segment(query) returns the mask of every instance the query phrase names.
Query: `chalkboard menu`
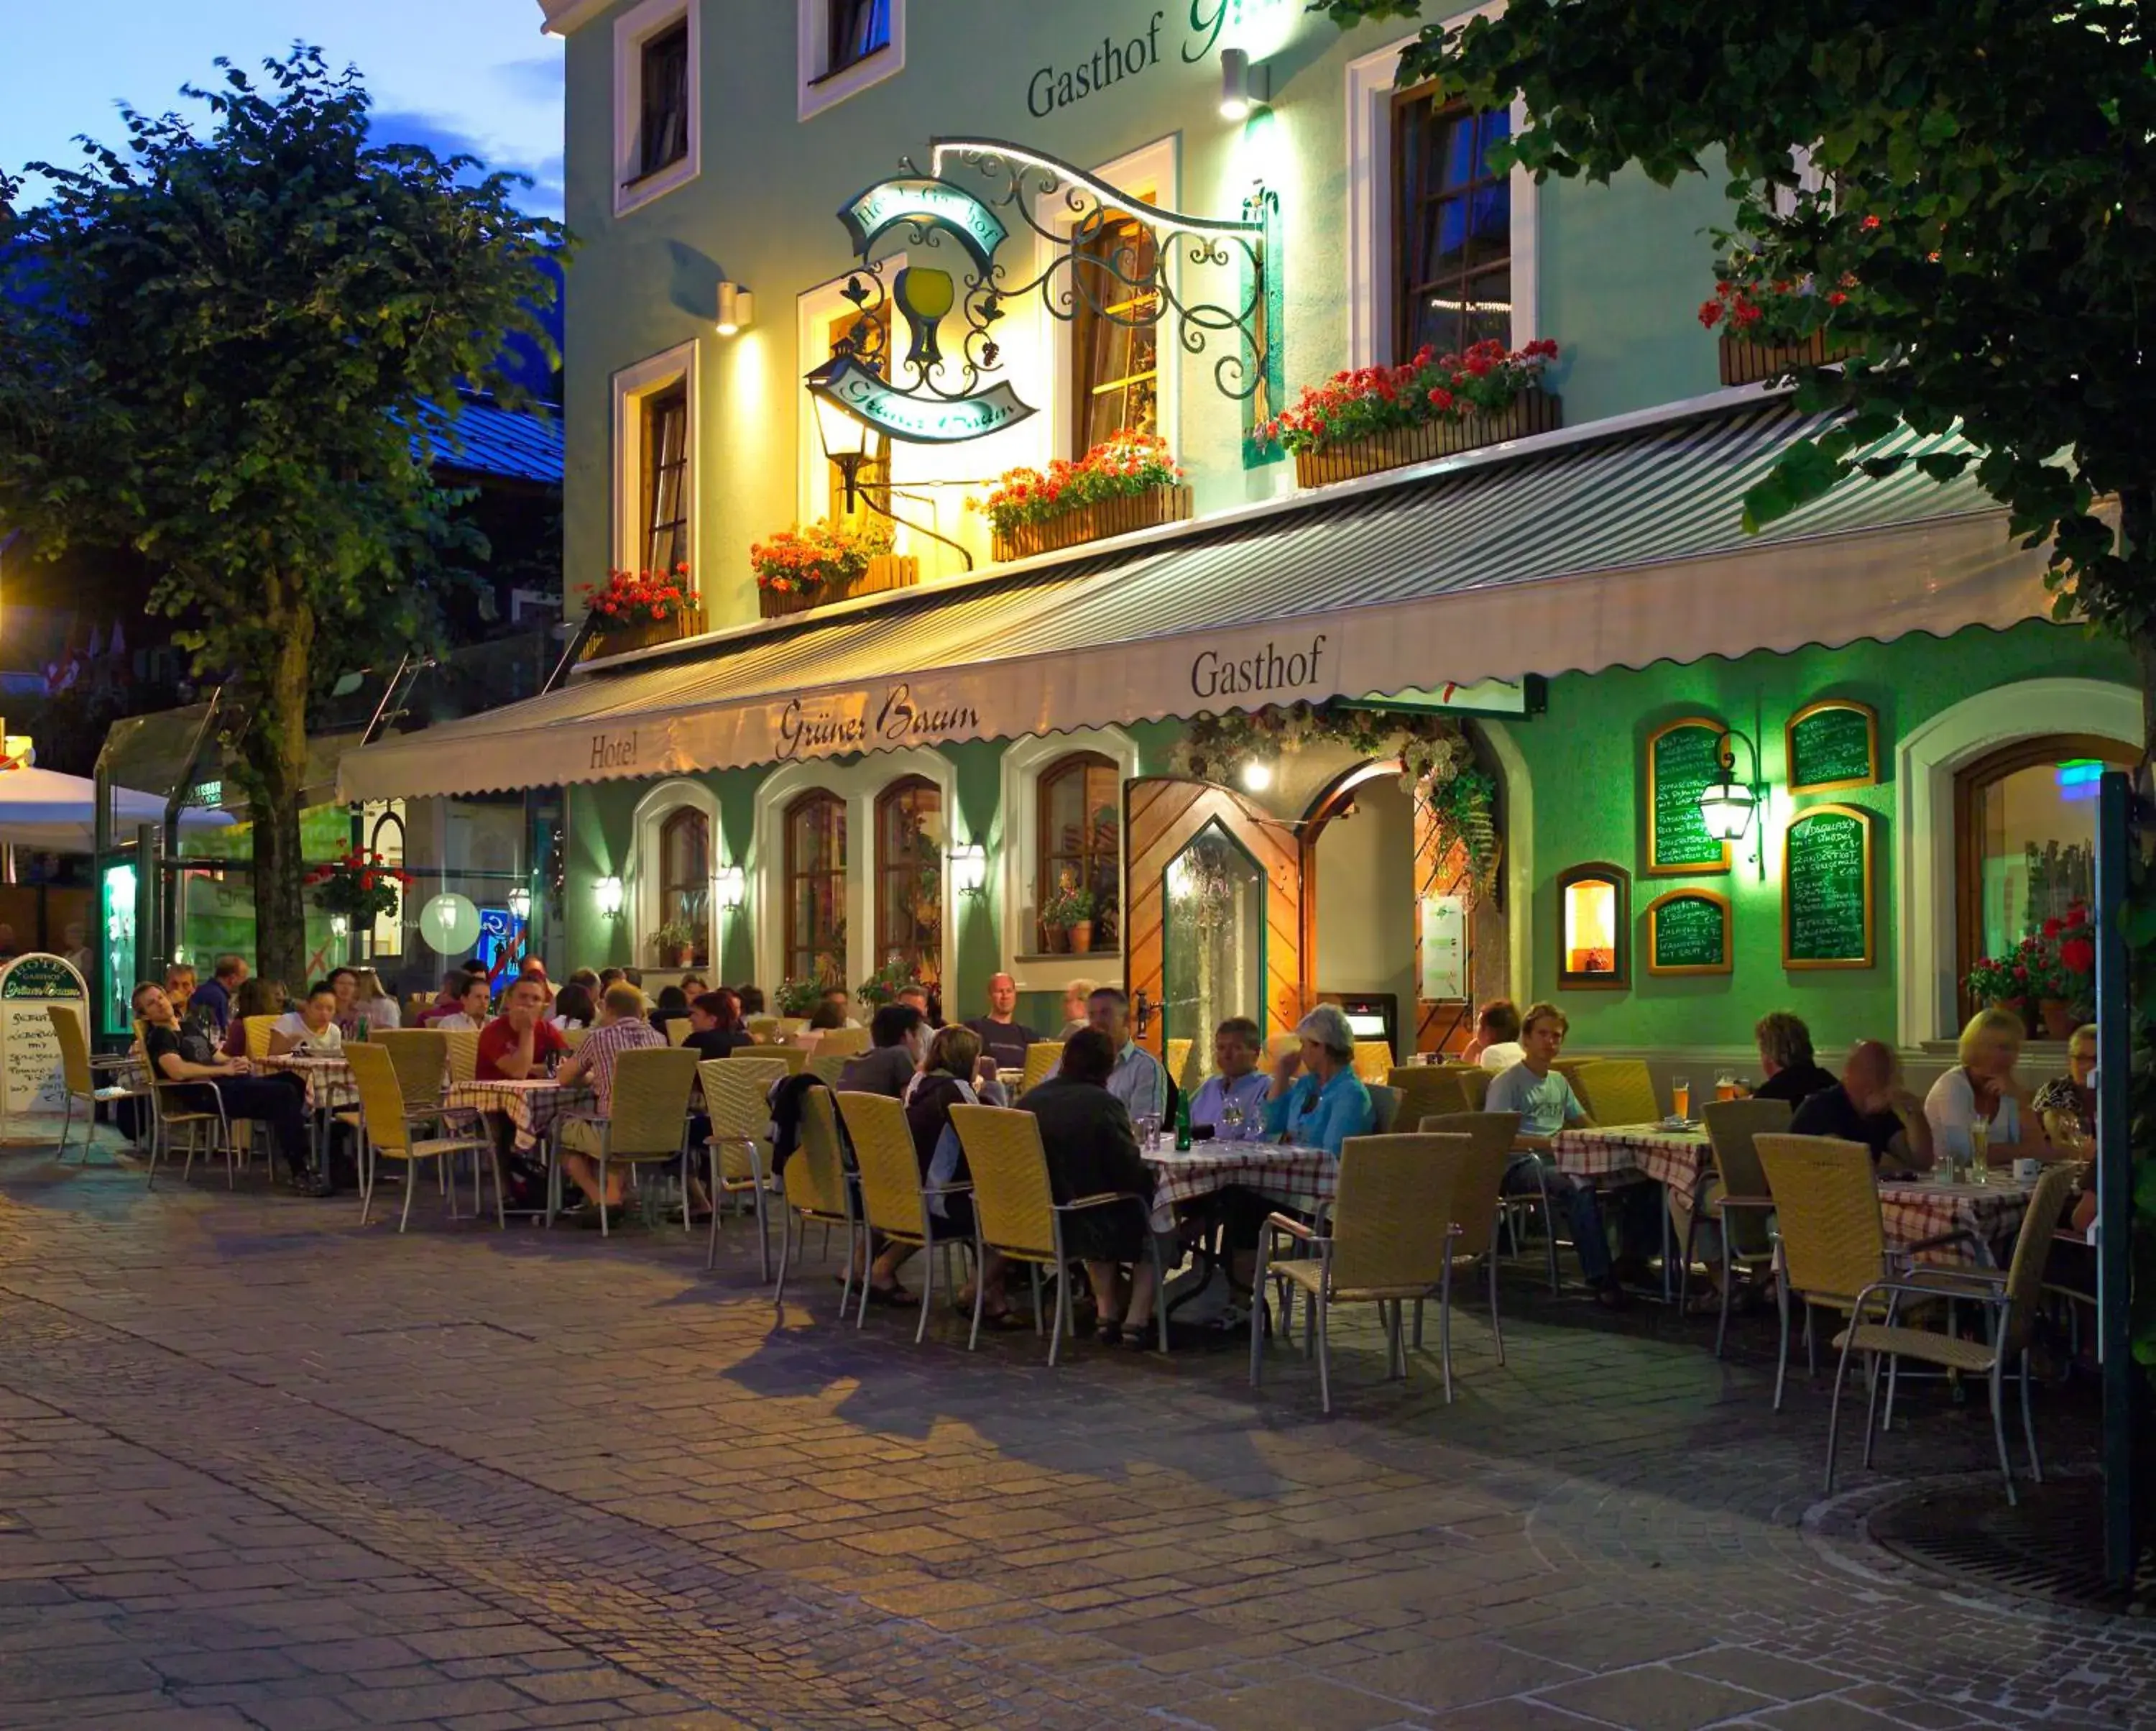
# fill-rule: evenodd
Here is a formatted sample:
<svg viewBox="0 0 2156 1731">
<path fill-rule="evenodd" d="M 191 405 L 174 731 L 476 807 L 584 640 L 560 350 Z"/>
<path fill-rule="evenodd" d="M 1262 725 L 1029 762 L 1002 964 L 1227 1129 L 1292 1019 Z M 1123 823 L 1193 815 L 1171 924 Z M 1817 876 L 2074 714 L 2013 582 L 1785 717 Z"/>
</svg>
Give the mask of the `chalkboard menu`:
<svg viewBox="0 0 2156 1731">
<path fill-rule="evenodd" d="M 1851 807 L 1830 804 L 1799 814 L 1786 827 L 1784 866 L 1784 966 L 1789 969 L 1869 968 L 1874 964 L 1871 814 Z"/>
<path fill-rule="evenodd" d="M 1876 712 L 1869 706 L 1850 700 L 1824 700 L 1805 706 L 1791 717 L 1786 727 L 1787 781 L 1792 794 L 1875 785 L 1878 779 Z"/>
<path fill-rule="evenodd" d="M 86 994 L 79 973 L 61 957 L 31 953 L 0 967 L 0 1129 L 7 1129 L 12 1119 L 63 1113 L 68 1100 L 58 1035 L 51 1021 L 50 1007 L 58 1004 L 81 1020 L 86 1009 Z"/>
<path fill-rule="evenodd" d="M 1676 891 L 1661 896 L 1648 906 L 1648 971 L 1653 974 L 1727 973 L 1732 971 L 1730 904 L 1726 898 L 1710 891 Z"/>
<path fill-rule="evenodd" d="M 1726 778 L 1721 747 L 1727 731 L 1722 722 L 1706 717 L 1691 717 L 1669 724 L 1650 737 L 1646 749 L 1648 872 L 1651 875 L 1693 875 L 1729 871 L 1729 845 L 1709 835 L 1699 807 L 1703 789 Z"/>
</svg>

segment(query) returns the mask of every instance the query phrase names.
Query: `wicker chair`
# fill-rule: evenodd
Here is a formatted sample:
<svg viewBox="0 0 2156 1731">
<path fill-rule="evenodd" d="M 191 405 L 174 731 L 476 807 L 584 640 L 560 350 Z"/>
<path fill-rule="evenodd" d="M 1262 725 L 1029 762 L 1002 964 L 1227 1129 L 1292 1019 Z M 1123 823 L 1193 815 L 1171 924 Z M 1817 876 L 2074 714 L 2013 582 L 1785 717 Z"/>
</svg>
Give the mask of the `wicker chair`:
<svg viewBox="0 0 2156 1731">
<path fill-rule="evenodd" d="M 870 1030 L 860 1028 L 844 1028 L 824 1030 L 818 1035 L 813 1055 L 818 1057 L 848 1058 L 865 1053 L 870 1049 L 871 1039 Z"/>
<path fill-rule="evenodd" d="M 580 1049 L 591 1030 L 588 1028 L 559 1030 L 565 1045 L 572 1055 Z"/>
<path fill-rule="evenodd" d="M 67 1005 L 49 1004 L 47 1010 L 60 1049 L 66 1107 L 57 1158 L 65 1161 L 74 1104 L 80 1100 L 85 1105 L 86 1129 L 83 1153 L 85 1163 L 95 1138 L 96 1107 L 100 1105 L 124 1098 L 141 1097 L 146 1091 L 145 1086 L 114 1082 L 99 1086 L 96 1064 L 91 1055 L 80 1014 Z M 121 1061 L 115 1061 L 106 1067 L 116 1068 Z"/>
<path fill-rule="evenodd" d="M 781 1174 L 785 1202 L 781 1261 L 773 1301 L 783 1307 L 784 1287 L 792 1258 L 794 1221 L 820 1223 L 828 1227 L 840 1224 L 847 1228 L 846 1266 L 842 1282 L 841 1318 L 850 1300 L 858 1244 L 863 1236 L 855 1182 L 845 1169 L 833 1095 L 829 1089 L 818 1087 L 805 1091 L 801 1100 L 799 1144 Z"/>
<path fill-rule="evenodd" d="M 1460 1235 L 1452 1247 L 1455 1267 L 1464 1259 L 1481 1258 L 1485 1261 L 1492 1328 L 1499 1364 L 1505 1363 L 1497 1302 L 1496 1244 L 1496 1225 L 1506 1217 L 1502 1184 L 1511 1162 L 1518 1123 L 1517 1112 L 1437 1114 L 1423 1117 L 1416 1126 L 1420 1133 L 1449 1138 L 1466 1135 L 1471 1144 L 1470 1153 L 1459 1163 L 1449 1207 Z M 1424 1302 L 1416 1301 L 1412 1343 L 1419 1349 L 1423 1343 Z M 1488 1208 L 1482 1207 L 1481 1189 L 1486 1179 L 1489 1190 Z"/>
<path fill-rule="evenodd" d="M 692 1020 L 686 1017 L 666 1018 L 664 1031 L 669 1045 L 678 1047 L 685 1045 L 694 1025 Z"/>
<path fill-rule="evenodd" d="M 1329 1320 L 1332 1307 L 1342 1302 L 1375 1302 L 1387 1329 L 1388 1376 L 1406 1376 L 1402 1304 L 1435 1297 L 1445 1308 L 1440 1326 L 1449 1347 L 1449 1306 L 1453 1246 L 1461 1230 L 1452 1218 L 1453 1177 L 1460 1162 L 1472 1160 L 1473 1139 L 1414 1134 L 1349 1138 L 1343 1146 L 1328 1234 L 1280 1212 L 1269 1215 L 1260 1239 L 1253 1292 L 1262 1292 L 1268 1276 L 1281 1284 L 1283 1333 L 1287 1322 L 1286 1286 L 1300 1287 L 1306 1297 L 1306 1338 L 1315 1342 L 1322 1410 L 1330 1414 Z M 1261 1379 L 1265 1307 L 1252 1304 L 1250 1379 L 1255 1388 Z M 1273 1260 L 1274 1240 L 1283 1233 L 1314 1254 L 1291 1260 Z M 1445 1388 L 1450 1400 L 1449 1354 Z"/>
<path fill-rule="evenodd" d="M 1773 1265 L 1774 1248 L 1770 1222 L 1774 1204 L 1754 1143 L 1758 1134 L 1785 1132 L 1792 1112 L 1786 1102 L 1731 1099 L 1705 1103 L 1702 1113 L 1709 1138 L 1717 1189 L 1713 1196 L 1697 1195 L 1686 1223 L 1682 1266 L 1691 1269 L 1697 1225 L 1702 1217 L 1717 1221 L 1720 1226 L 1722 1276 L 1715 1356 L 1723 1356 L 1736 1269 L 1755 1273 Z"/>
<path fill-rule="evenodd" d="M 370 1043 L 380 1045 L 390 1056 L 408 1112 L 417 1113 L 431 1107 L 439 1112 L 448 1074 L 451 1034 L 431 1029 L 383 1030 L 372 1035 Z"/>
<path fill-rule="evenodd" d="M 259 1015 L 243 1019 L 243 1036 L 246 1057 L 258 1062 L 269 1057 L 271 1037 L 277 1016 Z"/>
<path fill-rule="evenodd" d="M 685 1232 L 690 1229 L 689 1185 L 690 1166 L 687 1131 L 690 1092 L 698 1079 L 698 1055 L 690 1049 L 645 1045 L 624 1050 L 615 1057 L 608 1116 L 578 1114 L 563 1125 L 563 1145 L 595 1158 L 598 1163 L 599 1209 L 602 1237 L 609 1232 L 609 1212 L 604 1200 L 607 1167 L 615 1160 L 633 1165 L 678 1163 L 682 1185 L 681 1216 Z"/>
<path fill-rule="evenodd" d="M 358 1097 L 361 1136 L 362 1225 L 368 1221 L 379 1162 L 384 1158 L 405 1162 L 404 1198 L 398 1230 L 401 1235 L 407 1228 L 413 1190 L 412 1168 L 424 1159 L 437 1161 L 449 1218 L 456 1218 L 455 1183 L 449 1181 L 448 1163 L 461 1153 L 470 1153 L 480 1170 L 490 1165 L 495 1175 L 498 1225 L 506 1228 L 502 1175 L 492 1142 L 483 1135 L 444 1135 L 423 1138 L 414 1134 L 415 1127 L 433 1122 L 440 1117 L 439 1101 L 414 1112 L 408 1103 L 395 1061 L 384 1045 L 371 1041 L 350 1043 L 344 1050 Z"/>
<path fill-rule="evenodd" d="M 744 1018 L 744 1025 L 752 1038 L 759 1043 L 769 1043 L 779 1037 L 780 1019 L 775 1015 L 758 1014 Z"/>
<path fill-rule="evenodd" d="M 1358 1040 L 1353 1043 L 1352 1066 L 1357 1076 L 1367 1084 L 1385 1084 L 1390 1071 L 1395 1066 L 1396 1058 L 1389 1041 Z"/>
<path fill-rule="evenodd" d="M 752 1196 L 758 1233 L 761 1280 L 771 1279 L 765 1203 L 770 1156 L 768 1095 L 773 1084 L 789 1073 L 783 1065 L 757 1059 L 730 1056 L 699 1062 L 697 1073 L 706 1112 L 710 1121 L 711 1185 L 713 1207 L 707 1246 L 706 1271 L 715 1268 L 723 1197 L 746 1193 Z"/>
<path fill-rule="evenodd" d="M 1924 1271 L 1928 1279 L 1876 1280 L 1856 1293 L 1855 1321 L 1834 1339 L 1840 1353 L 1830 1409 L 1825 1478 L 1826 1494 L 1833 1492 L 1839 1404 L 1852 1351 L 1864 1353 L 1873 1360 L 1866 1412 L 1863 1466 L 1871 1466 L 1879 1380 L 1876 1360 L 1883 1355 L 1890 1364 L 1889 1420 L 1891 1423 L 1892 1374 L 1903 1357 L 1988 1380 L 1995 1443 L 2010 1506 L 2018 1502 L 2005 1428 L 2004 1377 L 2010 1360 L 2017 1367 L 2021 1415 L 2033 1481 L 2041 1485 L 2042 1473 L 2030 1403 L 2027 1345 L 2058 1220 L 2074 1178 L 2071 1166 L 2056 1163 L 2047 1168 L 2031 1194 L 2007 1270 Z M 1955 1297 L 1974 1300 L 1993 1312 L 1988 1342 L 1899 1325 L 1896 1308 L 1905 1293 L 1924 1300 L 1938 1297 L 1943 1286 Z M 1890 1297 L 1885 1319 L 1878 1323 L 1862 1320 L 1882 1293 Z"/>
<path fill-rule="evenodd" d="M 805 1030 L 808 1025 L 808 1018 L 797 1016 L 782 1016 L 773 1019 L 777 1037 L 782 1040 L 790 1039 L 794 1035 Z"/>
<path fill-rule="evenodd" d="M 1400 1097 L 1399 1122 L 1413 1125 L 1428 1116 L 1468 1112 L 1471 1108 L 1460 1077 L 1440 1066 L 1415 1065 L 1393 1067 L 1385 1077 L 1385 1084 Z"/>
<path fill-rule="evenodd" d="M 1569 1078 L 1591 1120 L 1601 1126 L 1646 1125 L 1658 1122 L 1663 1116 L 1646 1064 L 1638 1060 L 1591 1060 Z"/>
<path fill-rule="evenodd" d="M 757 1046 L 752 1055 L 758 1059 L 775 1061 L 783 1065 L 789 1076 L 797 1076 L 806 1072 L 810 1055 L 806 1049 L 789 1045 Z"/>
<path fill-rule="evenodd" d="M 820 1050 L 806 1056 L 805 1072 L 815 1076 L 827 1088 L 836 1089 L 846 1067 L 852 1061 L 851 1057 L 838 1054 L 825 1053 Z"/>
<path fill-rule="evenodd" d="M 926 1250 L 924 1281 L 916 1332 L 916 1344 L 921 1343 L 933 1301 L 937 1251 L 957 1243 L 971 1246 L 974 1238 L 930 1211 L 932 1189 L 924 1184 L 912 1136 L 902 1104 L 889 1096 L 859 1092 L 839 1092 L 834 1099 L 858 1164 L 863 1211 L 869 1230 L 891 1240 Z M 855 1302 L 857 1328 L 865 1325 L 866 1281 Z M 942 1187 L 941 1194 L 971 1191 L 970 1184 Z"/>
<path fill-rule="evenodd" d="M 1035 1041 L 1028 1045 L 1018 1091 L 1020 1094 L 1047 1080 L 1060 1066 L 1063 1046 L 1060 1041 Z"/>
<path fill-rule="evenodd" d="M 1055 1364 L 1062 1337 L 1070 1327 L 1070 1284 L 1062 1227 L 1065 1215 L 1108 1206 L 1145 1208 L 1136 1196 L 1104 1194 L 1055 1203 L 1038 1118 L 1030 1112 L 1009 1108 L 956 1105 L 950 1111 L 973 1179 L 978 1256 L 991 1249 L 1029 1266 L 1033 1277 L 1036 1328 L 1040 1320 L 1040 1271 L 1044 1265 L 1057 1271 L 1056 1294 L 1047 1362 Z M 1160 1350 L 1167 1351 L 1166 1307 L 1158 1236 L 1148 1231 L 1147 1240 L 1156 1273 L 1155 1320 Z M 978 1341 L 984 1282 L 978 1281 L 969 1351 Z"/>
<path fill-rule="evenodd" d="M 439 1030 L 447 1042 L 447 1065 L 449 1081 L 452 1085 L 468 1083 L 475 1080 L 479 1031 L 472 1030 Z"/>
<path fill-rule="evenodd" d="M 1373 1133 L 1382 1135 L 1390 1133 L 1397 1126 L 1401 1114 L 1402 1097 L 1397 1092 L 1382 1083 L 1365 1084 L 1372 1104 Z"/>
</svg>

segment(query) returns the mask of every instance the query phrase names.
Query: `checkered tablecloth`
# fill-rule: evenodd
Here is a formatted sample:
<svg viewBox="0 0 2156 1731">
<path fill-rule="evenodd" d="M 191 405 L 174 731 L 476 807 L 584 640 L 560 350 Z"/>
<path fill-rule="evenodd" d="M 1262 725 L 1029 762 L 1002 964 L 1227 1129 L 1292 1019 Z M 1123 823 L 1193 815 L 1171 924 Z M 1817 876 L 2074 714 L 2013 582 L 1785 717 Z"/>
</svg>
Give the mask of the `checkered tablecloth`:
<svg viewBox="0 0 2156 1731">
<path fill-rule="evenodd" d="M 1287 1205 L 1309 1211 L 1331 1202 L 1336 1193 L 1339 1159 L 1322 1148 L 1260 1142 L 1199 1143 L 1187 1153 L 1176 1153 L 1169 1138 L 1162 1138 L 1142 1152 L 1157 1176 L 1152 1227 L 1159 1233 L 1173 1230 L 1176 1209 L 1232 1185 L 1243 1186 Z"/>
<path fill-rule="evenodd" d="M 588 1106 L 593 1097 L 588 1087 L 566 1086 L 547 1077 L 516 1080 L 476 1080 L 452 1085 L 444 1097 L 445 1109 L 495 1112 L 506 1117 L 515 1128 L 514 1147 L 520 1152 L 529 1152 L 548 1135 L 555 1121 L 566 1112 Z"/>
<path fill-rule="evenodd" d="M 322 1055 L 286 1054 L 254 1060 L 256 1067 L 265 1074 L 281 1071 L 299 1075 L 305 1085 L 307 1109 L 311 1112 L 326 1111 L 350 1103 L 357 1097 L 348 1061 L 341 1057 Z"/>
<path fill-rule="evenodd" d="M 1704 1131 L 1670 1129 L 1658 1125 L 1604 1127 L 1561 1131 L 1553 1140 L 1553 1160 L 1560 1171 L 1584 1178 L 1620 1178 L 1634 1174 L 1652 1179 L 1666 1186 L 1680 1205 L 1689 1207 L 1702 1176 L 1711 1166 L 1711 1146 Z"/>
<path fill-rule="evenodd" d="M 1901 1248 L 1958 1230 L 1968 1230 L 2003 1265 L 2026 1212 L 2032 1187 L 2018 1183 L 2005 1172 L 1994 1171 L 1985 1185 L 1922 1181 L 1887 1181 L 1879 1186 L 1884 1230 L 1890 1247 Z M 1969 1253 L 1966 1246 L 1955 1246 L 1936 1253 L 1937 1261 L 1965 1260 Z"/>
</svg>

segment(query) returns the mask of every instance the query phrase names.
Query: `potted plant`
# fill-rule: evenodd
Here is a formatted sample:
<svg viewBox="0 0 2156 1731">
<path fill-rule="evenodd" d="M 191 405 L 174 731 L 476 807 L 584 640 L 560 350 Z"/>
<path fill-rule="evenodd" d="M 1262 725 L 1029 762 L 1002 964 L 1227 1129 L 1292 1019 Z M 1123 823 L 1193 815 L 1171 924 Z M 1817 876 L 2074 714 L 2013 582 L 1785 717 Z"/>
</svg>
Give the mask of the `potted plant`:
<svg viewBox="0 0 2156 1731">
<path fill-rule="evenodd" d="M 396 912 L 402 904 L 403 888 L 413 881 L 398 867 L 383 864 L 378 853 L 356 850 L 306 874 L 305 886 L 316 889 L 315 904 L 328 915 L 344 917 L 352 932 L 367 932 L 378 917 Z"/>
<path fill-rule="evenodd" d="M 890 589 L 914 586 L 918 581 L 918 560 L 894 556 L 894 530 L 881 518 L 866 517 L 858 521 L 828 520 L 779 532 L 751 547 L 750 556 L 757 583 L 762 617 L 768 619 L 795 614 L 819 605 Z"/>
<path fill-rule="evenodd" d="M 1555 429 L 1562 424 L 1560 400 L 1539 388 L 1543 370 L 1559 352 L 1554 341 L 1538 339 L 1515 351 L 1492 339 L 1474 344 L 1458 354 L 1438 355 L 1426 345 L 1406 364 L 1341 371 L 1323 386 L 1304 388 L 1296 403 L 1255 429 L 1260 444 L 1277 444 L 1295 456 L 1298 485 L 1322 485 Z"/>
<path fill-rule="evenodd" d="M 660 965 L 685 968 L 693 964 L 697 934 L 694 927 L 685 921 L 672 921 L 663 924 L 652 933 L 649 941 L 659 954 Z"/>
<path fill-rule="evenodd" d="M 1702 303 L 1697 316 L 1704 329 L 1720 329 L 1720 373 L 1725 387 L 1780 379 L 1801 367 L 1823 366 L 1853 352 L 1853 345 L 1836 338 L 1828 327 L 1835 309 L 1847 302 L 1853 279 L 1820 295 L 1811 283 L 1760 278 L 1748 254 L 1738 254 L 1718 267 L 1715 293 Z"/>
<path fill-rule="evenodd" d="M 1095 899 L 1089 890 L 1067 883 L 1060 888 L 1043 912 L 1043 920 L 1052 927 L 1067 935 L 1068 949 L 1074 953 L 1090 952 L 1092 945 Z"/>
<path fill-rule="evenodd" d="M 859 1001 L 871 1010 L 895 1001 L 900 991 L 915 984 L 911 970 L 894 956 L 855 988 L 855 995 Z"/>
<path fill-rule="evenodd" d="M 2092 999 L 2095 948 L 2085 907 L 2076 904 L 2064 916 L 2045 920 L 2035 934 L 2023 942 L 2033 958 L 2030 968 L 2043 1037 L 2056 1040 L 2067 1040 L 2083 1018 L 2083 1007 Z"/>
<path fill-rule="evenodd" d="M 690 599 L 689 567 L 682 562 L 670 572 L 612 570 L 603 584 L 582 586 L 590 629 L 583 658 L 624 653 L 672 641 L 701 631 L 701 611 Z"/>
<path fill-rule="evenodd" d="M 992 557 L 998 562 L 1026 557 L 1103 537 L 1189 518 L 1194 512 L 1194 496 L 1163 439 L 1152 434 L 1126 432 L 1096 445 L 1075 461 L 1057 459 L 1045 471 L 1025 465 L 1006 471 L 984 501 L 968 502 L 987 516 L 992 526 Z"/>
<path fill-rule="evenodd" d="M 2017 979 L 2016 952 L 2010 952 L 2003 958 L 1982 957 L 1970 969 L 1963 982 L 1971 1002 L 1985 1007 L 2005 1009 L 2027 1020 L 2025 999 L 2027 983 L 2025 966 Z"/>
<path fill-rule="evenodd" d="M 773 1000 L 779 1014 L 789 1018 L 804 1018 L 810 1014 L 827 989 L 820 979 L 789 977 L 782 979 L 773 993 Z"/>
</svg>

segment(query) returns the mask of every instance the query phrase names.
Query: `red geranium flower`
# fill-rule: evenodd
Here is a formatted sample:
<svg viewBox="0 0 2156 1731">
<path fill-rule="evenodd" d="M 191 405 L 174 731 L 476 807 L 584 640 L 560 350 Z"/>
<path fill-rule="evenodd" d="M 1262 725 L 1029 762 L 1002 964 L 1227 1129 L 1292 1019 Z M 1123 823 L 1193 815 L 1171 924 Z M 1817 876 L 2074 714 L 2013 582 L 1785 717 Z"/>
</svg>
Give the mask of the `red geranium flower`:
<svg viewBox="0 0 2156 1731">
<path fill-rule="evenodd" d="M 2092 941 L 2084 937 L 2072 937 L 2061 943 L 2059 953 L 2061 964 L 2070 972 L 2077 975 L 2085 975 L 2092 972 L 2095 960 L 2095 948 Z"/>
</svg>

